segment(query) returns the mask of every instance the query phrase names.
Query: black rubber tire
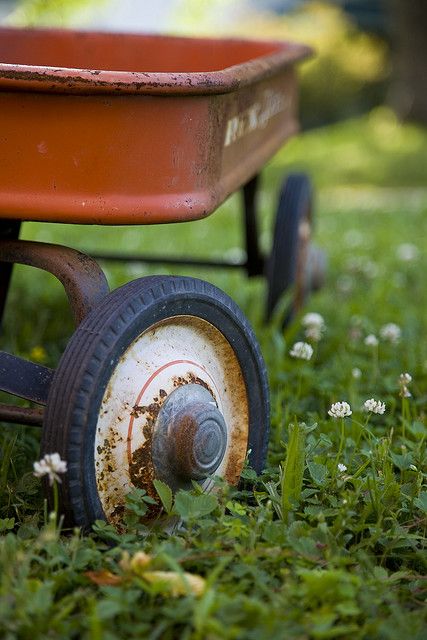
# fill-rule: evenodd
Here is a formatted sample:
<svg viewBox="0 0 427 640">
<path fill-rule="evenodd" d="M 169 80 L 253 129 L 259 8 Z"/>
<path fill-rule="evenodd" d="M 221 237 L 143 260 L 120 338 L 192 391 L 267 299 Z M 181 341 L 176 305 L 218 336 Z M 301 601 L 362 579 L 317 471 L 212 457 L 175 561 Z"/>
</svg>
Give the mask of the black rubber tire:
<svg viewBox="0 0 427 640">
<path fill-rule="evenodd" d="M 64 474 L 60 488 L 61 510 L 65 515 L 67 525 L 78 525 L 87 531 L 96 519 L 106 519 L 96 487 L 94 456 L 95 435 L 99 409 L 107 384 L 121 356 L 134 339 L 157 322 L 176 315 L 191 315 L 208 321 L 224 335 L 233 348 L 243 372 L 249 405 L 249 434 L 250 464 L 258 473 L 263 468 L 267 454 L 269 426 L 269 395 L 266 369 L 257 341 L 247 320 L 236 304 L 223 292 L 207 282 L 189 277 L 155 276 L 135 280 L 115 290 L 84 320 L 73 335 L 62 357 L 52 382 L 45 414 L 42 439 L 42 453 L 58 452 L 68 462 L 68 472 Z"/>
<path fill-rule="evenodd" d="M 274 227 L 272 247 L 266 270 L 267 286 L 267 296 L 265 312 L 266 321 L 270 320 L 283 293 L 295 284 L 299 246 L 299 227 L 305 219 L 312 226 L 312 189 L 309 178 L 304 174 L 292 174 L 285 179 L 281 188 Z M 287 311 L 285 316 L 288 321 L 294 313 L 293 302 Z"/>
</svg>

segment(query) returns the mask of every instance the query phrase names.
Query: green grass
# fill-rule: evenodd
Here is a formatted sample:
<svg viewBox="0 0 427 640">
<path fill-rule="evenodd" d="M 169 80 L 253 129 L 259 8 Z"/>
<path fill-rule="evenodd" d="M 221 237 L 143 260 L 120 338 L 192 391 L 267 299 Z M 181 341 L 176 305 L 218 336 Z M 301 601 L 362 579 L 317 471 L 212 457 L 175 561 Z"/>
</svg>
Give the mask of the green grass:
<svg viewBox="0 0 427 640">
<path fill-rule="evenodd" d="M 119 541 L 110 527 L 99 524 L 91 536 L 60 535 L 53 521 L 46 520 L 39 483 L 32 474 L 32 462 L 38 458 L 38 430 L 2 426 L 0 480 L 0 638 L 135 638 L 166 639 L 273 638 L 424 638 L 426 626 L 426 518 L 427 294 L 424 279 L 427 267 L 427 133 L 416 127 L 399 125 L 388 111 L 381 109 L 361 119 L 301 135 L 293 141 L 266 168 L 261 196 L 263 246 L 267 251 L 279 177 L 293 169 L 309 171 L 317 187 L 317 242 L 329 253 L 328 285 L 310 300 L 307 310 L 321 312 L 327 328 L 309 363 L 288 356 L 294 341 L 305 338 L 300 317 L 283 335 L 278 318 L 269 328 L 262 325 L 264 284 L 237 273 L 187 272 L 215 282 L 239 303 L 255 327 L 269 369 L 272 406 L 272 430 L 267 470 L 259 479 L 248 469 L 240 489 L 219 486 L 217 496 L 180 495 L 172 507 L 166 494 L 162 496 L 168 511 L 181 517 L 182 523 L 171 535 L 158 527 L 148 530 L 138 523 L 144 500 L 137 493 L 129 504 L 128 531 Z M 25 237 L 88 249 L 171 250 L 220 257 L 226 252 L 236 256 L 240 248 L 240 220 L 236 195 L 208 220 L 188 225 L 116 229 L 26 224 Z M 48 275 L 18 267 L 15 274 L 1 347 L 54 366 L 73 329 L 60 286 Z M 172 584 L 159 581 L 156 571 L 185 572 L 206 578 L 204 595 L 191 594 L 191 584 L 178 578 L 180 595 L 174 597 Z M 396 345 L 380 339 L 378 349 L 366 346 L 363 339 L 390 321 L 400 325 L 403 335 Z M 111 287 L 156 270 L 133 265 L 117 267 L 107 266 Z M 342 423 L 327 414 L 332 402 L 349 401 L 354 413 Z M 385 415 L 365 415 L 360 406 L 370 397 L 386 402 Z M 405 401 L 399 396 L 398 375 L 407 371 L 412 375 L 411 398 Z M 399 259 L 399 248 L 404 242 L 418 247 L 418 256 L 409 262 Z M 354 367 L 362 372 L 358 379 L 352 375 Z M 341 473 L 336 464 L 343 463 L 348 469 Z"/>
</svg>

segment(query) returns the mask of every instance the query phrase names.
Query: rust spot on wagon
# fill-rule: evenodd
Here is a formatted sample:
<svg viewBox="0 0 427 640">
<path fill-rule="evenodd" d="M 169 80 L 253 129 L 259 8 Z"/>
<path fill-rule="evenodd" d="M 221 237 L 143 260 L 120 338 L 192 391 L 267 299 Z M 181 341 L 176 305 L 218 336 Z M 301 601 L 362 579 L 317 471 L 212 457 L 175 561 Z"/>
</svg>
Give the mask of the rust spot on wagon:
<svg viewBox="0 0 427 640">
<path fill-rule="evenodd" d="M 183 385 L 188 384 L 198 384 L 205 388 L 211 394 L 217 404 L 216 395 L 212 387 L 208 383 L 192 372 L 190 371 L 184 376 L 174 376 L 172 379 L 174 388 L 177 388 Z"/>
<path fill-rule="evenodd" d="M 233 438 L 231 443 L 230 452 L 224 474 L 225 480 L 230 484 L 234 485 L 238 483 L 245 460 L 246 454 L 246 437 L 245 441 L 238 444 L 235 442 L 235 438 Z M 236 450 L 232 449 L 236 446 Z"/>
<path fill-rule="evenodd" d="M 120 520 L 121 519 L 111 514 L 116 514 L 122 502 L 118 494 L 118 487 L 111 481 L 117 471 L 117 461 L 115 451 L 119 443 L 123 442 L 123 436 L 114 429 L 111 429 L 107 438 L 105 438 L 101 444 L 98 444 L 96 450 L 98 455 L 95 459 L 96 475 L 97 485 L 99 493 L 102 494 L 104 500 L 103 507 L 108 519 L 112 522 L 119 528 Z"/>
<path fill-rule="evenodd" d="M 149 434 L 145 432 L 146 439 L 142 446 L 133 452 L 131 462 L 129 466 L 130 478 L 133 485 L 138 488 L 145 490 L 148 496 L 159 502 L 159 498 L 153 483 L 155 476 L 155 472 L 151 453 L 152 451 L 152 444 L 153 430 L 151 429 Z M 146 515 L 140 520 L 143 522 L 148 521 L 154 518 L 161 512 L 161 508 L 160 504 L 149 504 Z"/>
<path fill-rule="evenodd" d="M 145 420 L 141 430 L 145 439 L 142 445 L 132 453 L 129 463 L 129 472 L 131 483 L 136 487 L 145 490 L 150 497 L 158 501 L 158 496 L 153 484 L 155 473 L 151 454 L 153 434 L 155 425 L 159 411 L 167 394 L 162 397 L 159 392 L 159 397 L 156 397 L 154 402 L 147 405 L 134 405 L 130 414 L 135 418 L 143 416 Z M 161 511 L 161 507 L 157 505 L 149 505 L 147 513 L 143 520 L 148 520 L 154 518 Z"/>
<path fill-rule="evenodd" d="M 147 485 L 151 485 L 154 478 L 154 470 L 151 453 L 152 436 L 144 442 L 143 445 L 133 452 L 131 462 L 129 466 L 130 476 L 132 483 L 135 487 L 147 489 Z"/>
</svg>

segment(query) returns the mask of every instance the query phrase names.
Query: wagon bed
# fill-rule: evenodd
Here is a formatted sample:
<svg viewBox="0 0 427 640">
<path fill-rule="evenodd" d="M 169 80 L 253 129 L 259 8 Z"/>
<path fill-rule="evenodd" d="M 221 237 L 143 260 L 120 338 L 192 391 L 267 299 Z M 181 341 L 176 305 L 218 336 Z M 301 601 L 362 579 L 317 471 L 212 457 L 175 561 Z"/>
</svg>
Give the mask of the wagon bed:
<svg viewBox="0 0 427 640">
<path fill-rule="evenodd" d="M 309 48 L 293 43 L 211 39 L 202 39 L 47 30 L 0 29 L 0 111 L 2 126 L 0 150 L 0 218 L 94 224 L 147 224 L 191 220 L 208 216 L 229 195 L 247 182 L 297 129 L 295 63 L 310 54 Z"/>
</svg>

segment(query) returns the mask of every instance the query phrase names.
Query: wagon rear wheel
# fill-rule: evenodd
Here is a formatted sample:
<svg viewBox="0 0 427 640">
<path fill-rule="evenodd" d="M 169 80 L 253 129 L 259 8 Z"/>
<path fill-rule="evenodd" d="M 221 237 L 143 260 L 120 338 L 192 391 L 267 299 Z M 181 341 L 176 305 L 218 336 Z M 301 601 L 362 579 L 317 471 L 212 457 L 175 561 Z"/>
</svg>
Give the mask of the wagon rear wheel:
<svg viewBox="0 0 427 640">
<path fill-rule="evenodd" d="M 220 475 L 233 484 L 238 481 L 248 449 L 250 449 L 250 463 L 258 472 L 264 465 L 268 438 L 269 416 L 268 387 L 265 368 L 254 334 L 242 313 L 229 297 L 208 283 L 192 278 L 155 276 L 136 280 L 114 291 L 79 326 L 63 355 L 51 387 L 46 413 L 42 443 L 43 453 L 59 452 L 69 465 L 61 485 L 61 504 L 68 522 L 87 528 L 97 519 L 105 519 L 120 529 L 127 493 L 135 486 L 156 497 L 153 480 L 158 477 L 174 489 L 191 487 L 191 481 L 198 481 L 207 491 L 212 485 L 211 475 Z"/>
<path fill-rule="evenodd" d="M 288 323 L 303 306 L 310 291 L 321 286 L 325 267 L 324 253 L 311 245 L 312 228 L 313 224 L 312 203 L 312 190 L 310 182 L 307 176 L 303 174 L 292 174 L 284 181 L 281 189 L 274 227 L 272 248 L 267 267 L 267 281 L 268 285 L 266 305 L 266 319 L 269 320 L 273 314 L 283 293 L 292 288 L 291 300 L 285 312 L 284 324 Z"/>
</svg>

